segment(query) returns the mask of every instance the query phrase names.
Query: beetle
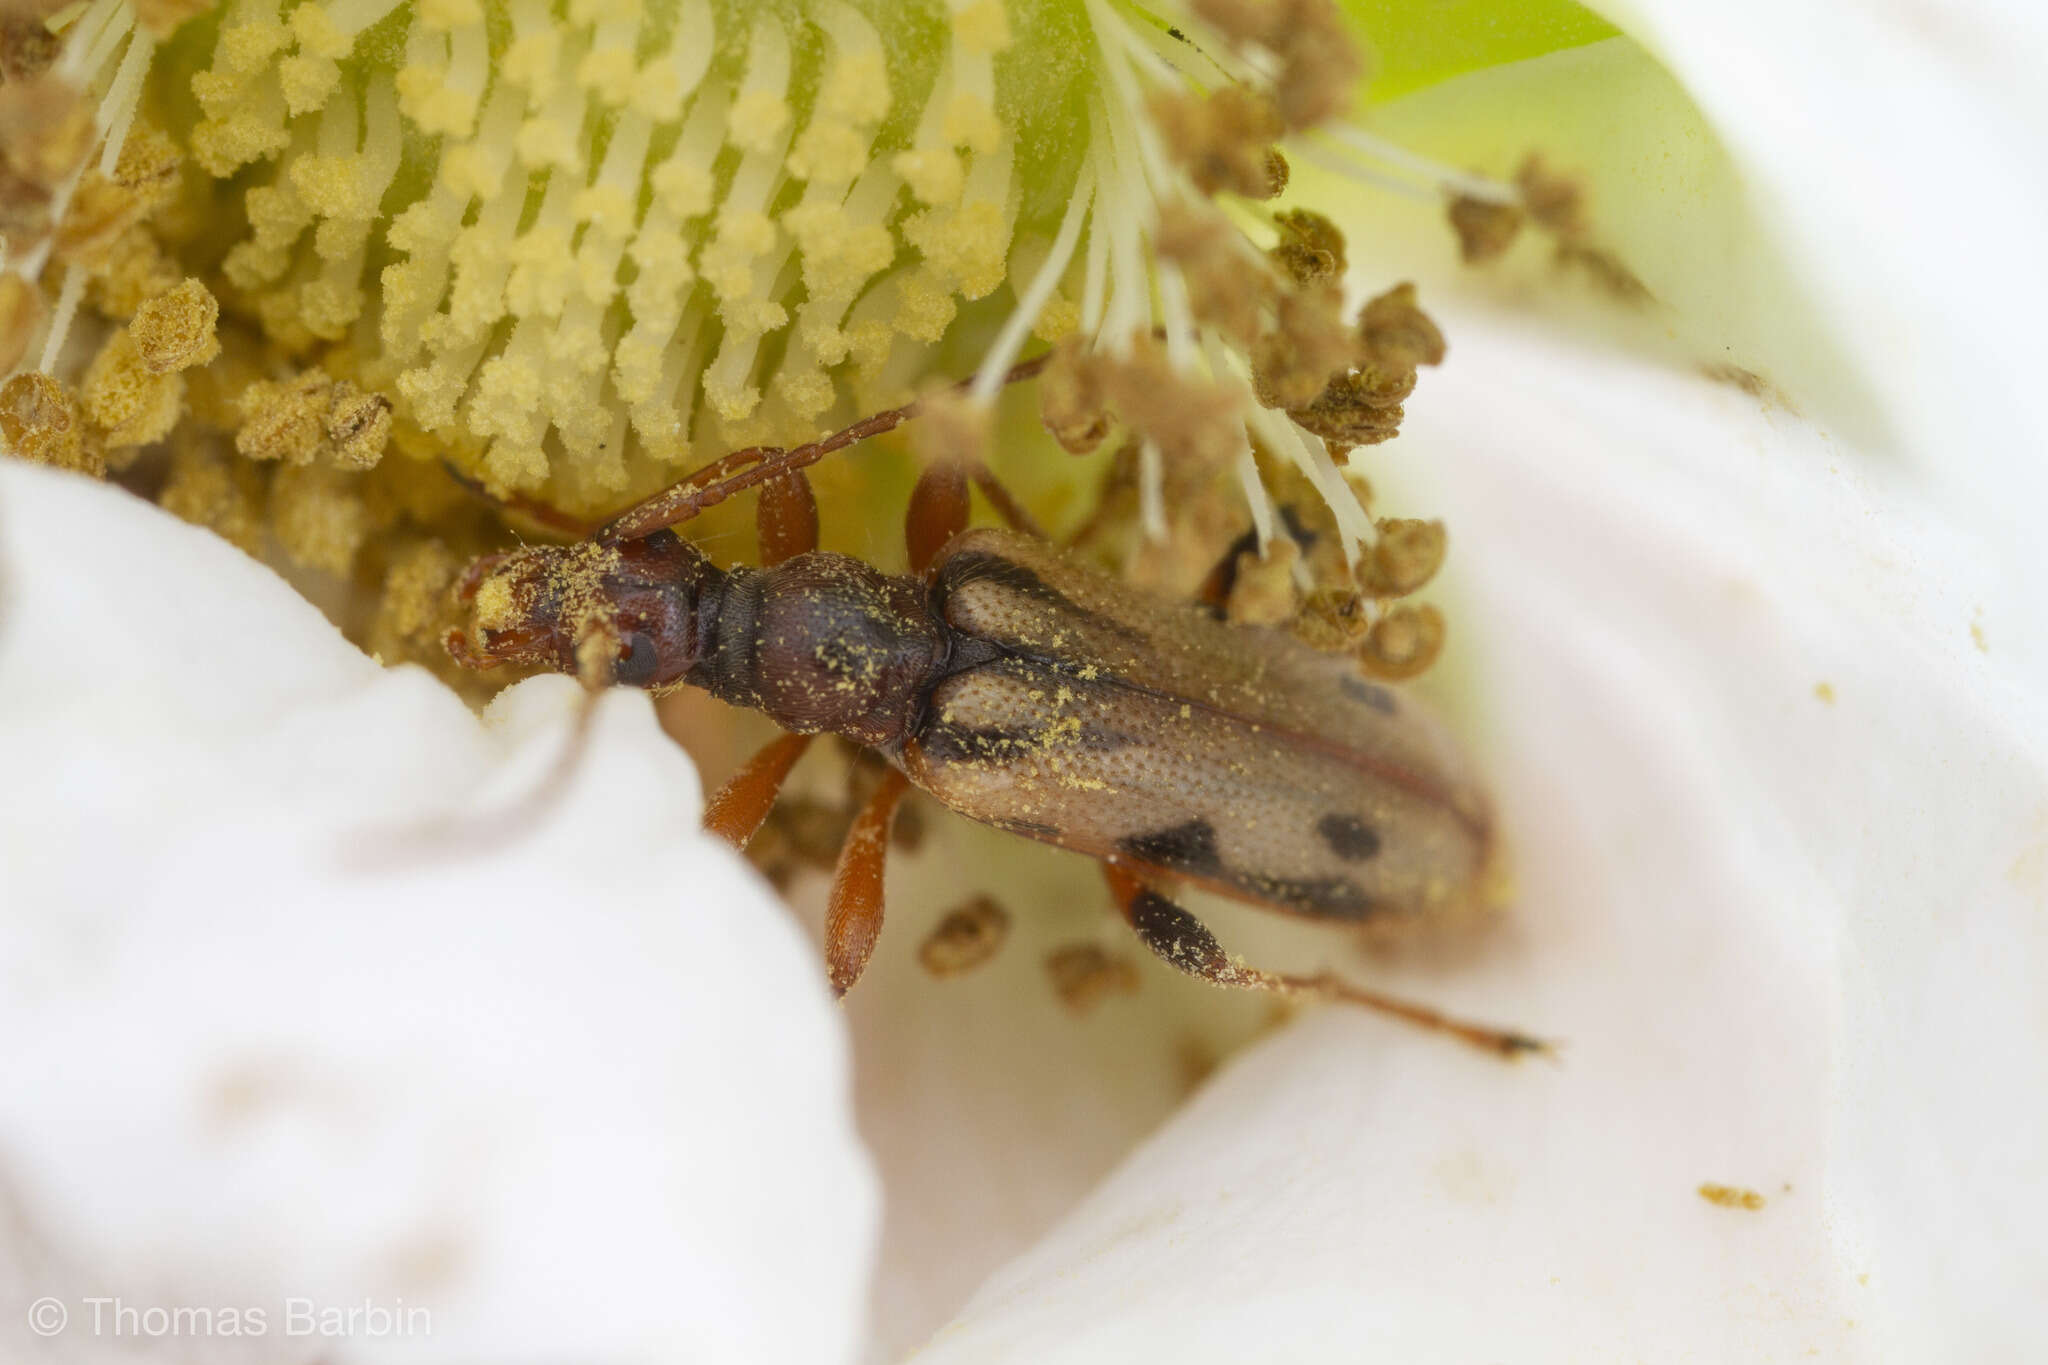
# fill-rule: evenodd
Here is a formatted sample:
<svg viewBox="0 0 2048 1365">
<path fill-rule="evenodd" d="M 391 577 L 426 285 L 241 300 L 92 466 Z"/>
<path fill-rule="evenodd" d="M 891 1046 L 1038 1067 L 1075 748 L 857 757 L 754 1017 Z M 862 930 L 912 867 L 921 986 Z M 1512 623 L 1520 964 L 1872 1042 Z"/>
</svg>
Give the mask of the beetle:
<svg viewBox="0 0 2048 1365">
<path fill-rule="evenodd" d="M 471 623 L 447 634 L 450 654 L 472 669 L 510 663 L 571 672 L 593 689 L 613 683 L 660 691 L 688 685 L 765 714 L 784 730 L 707 802 L 706 827 L 742 847 L 765 820 L 787 775 L 814 735 L 833 732 L 881 754 L 891 770 L 857 813 L 835 867 L 824 935 L 830 984 L 842 996 L 861 975 L 881 931 L 884 857 L 892 814 L 911 785 L 972 820 L 1099 859 L 1121 912 L 1143 942 L 1174 967 L 1214 984 L 1351 1001 L 1510 1055 L 1544 1046 L 1516 1032 L 1466 1023 L 1334 978 L 1266 972 L 1237 962 L 1167 888 L 1184 883 L 1276 911 L 1333 923 L 1438 913 L 1474 898 L 1496 841 L 1487 797 L 1455 747 L 1418 703 L 1278 629 L 1228 624 L 1198 607 L 1136 592 L 1019 530 L 967 527 L 967 480 L 979 482 L 1014 523 L 1029 522 L 979 465 L 933 464 L 917 482 L 907 519 L 912 575 L 890 576 L 859 560 L 817 549 L 817 514 L 802 469 L 917 414 L 917 403 L 882 412 L 809 446 L 736 450 L 623 513 L 573 546 L 529 546 L 477 559 L 457 586 Z M 764 566 L 719 568 L 671 527 L 756 485 Z M 1028 378 L 1044 358 L 1014 367 L 1007 379 Z"/>
</svg>

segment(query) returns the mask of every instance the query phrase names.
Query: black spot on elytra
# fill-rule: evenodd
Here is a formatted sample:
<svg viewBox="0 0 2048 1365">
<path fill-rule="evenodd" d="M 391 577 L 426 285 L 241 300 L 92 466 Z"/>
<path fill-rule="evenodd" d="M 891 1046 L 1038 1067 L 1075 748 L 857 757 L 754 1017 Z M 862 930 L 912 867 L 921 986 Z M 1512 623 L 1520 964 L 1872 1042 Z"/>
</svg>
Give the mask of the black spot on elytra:
<svg viewBox="0 0 2048 1365">
<path fill-rule="evenodd" d="M 1346 697 L 1364 704 L 1384 714 L 1395 714 L 1396 702 L 1391 690 L 1351 675 L 1346 675 L 1339 679 L 1339 687 Z"/>
<path fill-rule="evenodd" d="M 1346 814 L 1330 814 L 1322 817 L 1317 824 L 1317 832 L 1335 855 L 1344 861 L 1359 862 L 1372 858 L 1380 851 L 1381 841 L 1375 830 L 1355 816 Z"/>
<path fill-rule="evenodd" d="M 1311 917 L 1353 921 L 1365 920 L 1380 908 L 1357 883 L 1347 878 L 1289 878 L 1250 875 L 1232 879 L 1248 893 L 1278 908 Z"/>
<path fill-rule="evenodd" d="M 1180 825 L 1149 833 L 1124 837 L 1118 841 L 1119 848 L 1138 860 L 1161 868 L 1193 874 L 1215 876 L 1223 871 L 1214 828 L 1208 821 L 1197 818 Z"/>
</svg>

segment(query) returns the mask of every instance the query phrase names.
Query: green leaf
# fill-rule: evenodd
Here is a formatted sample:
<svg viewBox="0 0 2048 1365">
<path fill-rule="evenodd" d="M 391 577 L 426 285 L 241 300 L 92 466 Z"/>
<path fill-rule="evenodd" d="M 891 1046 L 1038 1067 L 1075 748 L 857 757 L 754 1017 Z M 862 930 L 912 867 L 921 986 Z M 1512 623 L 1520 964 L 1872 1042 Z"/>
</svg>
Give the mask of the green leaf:
<svg viewBox="0 0 2048 1365">
<path fill-rule="evenodd" d="M 1614 36 L 1619 30 L 1572 0 L 1342 0 L 1347 17 L 1370 44 L 1374 59 L 1367 97 L 1371 101 L 1391 99 L 1464 73 L 1575 47 Z"/>
</svg>

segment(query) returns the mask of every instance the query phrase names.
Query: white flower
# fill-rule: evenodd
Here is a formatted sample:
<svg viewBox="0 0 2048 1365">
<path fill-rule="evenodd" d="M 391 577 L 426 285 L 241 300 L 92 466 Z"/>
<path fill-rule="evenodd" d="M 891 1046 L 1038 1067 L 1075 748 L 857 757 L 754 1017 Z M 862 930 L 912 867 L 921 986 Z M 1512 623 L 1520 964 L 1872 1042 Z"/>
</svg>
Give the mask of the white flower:
<svg viewBox="0 0 2048 1365">
<path fill-rule="evenodd" d="M 749 873 L 695 833 L 694 776 L 635 697 L 608 698 L 577 774 L 539 825 L 435 859 L 395 837 L 444 813 L 502 810 L 544 777 L 567 732 L 568 685 L 525 684 L 482 727 L 418 672 L 378 673 L 254 563 L 112 490 L 0 465 L 0 750 L 8 754 L 0 1157 L 29 1246 L 10 1282 L 84 1312 L 90 1295 L 180 1303 L 406 1300 L 432 1308 L 433 1335 L 321 1343 L 341 1359 L 835 1359 L 898 1354 L 944 1320 L 927 1359 L 2009 1359 L 2040 1350 L 2048 1032 L 2036 997 L 2048 968 L 2048 650 L 2039 546 L 2043 289 L 2028 240 L 2044 216 L 2040 30 L 1961 7 L 1908 10 L 1780 4 L 1646 4 L 1615 17 L 1673 67 L 1728 150 L 1713 176 L 1660 182 L 1605 220 L 1696 360 L 1705 336 L 1792 394 L 1799 410 L 1467 300 L 1442 312 L 1453 355 L 1413 399 L 1401 460 L 1427 468 L 1454 536 L 1455 670 L 1472 681 L 1521 882 L 1511 927 L 1456 964 L 1400 964 L 1375 982 L 1566 1042 L 1559 1064 L 1508 1067 L 1343 1011 L 1319 1011 L 1241 1056 L 1042 1239 L 1039 1234 L 1177 1099 L 1170 1062 L 1188 1043 L 1244 1031 L 1261 1002 L 1148 975 L 1139 1009 L 1067 1022 L 1044 992 L 1036 947 L 1097 921 L 1092 868 L 992 836 L 965 836 L 1063 901 L 980 976 L 933 985 L 910 965 L 917 920 L 963 889 L 959 865 L 911 864 L 876 968 L 849 1002 L 860 1124 L 883 1177 L 882 1235 L 817 961 Z M 1406 117 L 1462 99 L 1510 111 L 1587 75 L 1579 52 L 1417 95 Z M 1260 943 L 1252 917 L 1218 917 L 1232 947 Z M 1640 161 L 1657 137 L 1631 126 L 1608 138 Z M 1709 1202 L 1703 1185 L 1754 1192 L 1760 1209 Z"/>
<path fill-rule="evenodd" d="M 0 837 L 7 914 L 0 918 L 0 1178 L 6 1182 L 10 1342 L 31 1299 L 57 1297 L 71 1318 L 57 1345 L 84 1352 L 123 1332 L 116 1308 L 262 1309 L 276 1359 L 290 1359 L 292 1311 L 425 1310 L 322 1342 L 348 1360 L 850 1360 L 873 1243 L 876 1190 L 848 1118 L 843 1040 L 813 955 L 757 878 L 700 832 L 696 776 L 636 694 L 606 699 L 584 760 L 539 820 L 494 834 L 486 811 L 514 809 L 555 764 L 578 690 L 567 678 L 538 679 L 504 694 L 483 721 L 420 669 L 379 670 L 271 573 L 229 545 L 116 489 L 11 461 L 0 464 L 0 689 L 8 780 Z M 471 831 L 453 853 L 415 837 L 451 817 Z M 184 1337 L 137 1319 L 124 1335 Z"/>
</svg>

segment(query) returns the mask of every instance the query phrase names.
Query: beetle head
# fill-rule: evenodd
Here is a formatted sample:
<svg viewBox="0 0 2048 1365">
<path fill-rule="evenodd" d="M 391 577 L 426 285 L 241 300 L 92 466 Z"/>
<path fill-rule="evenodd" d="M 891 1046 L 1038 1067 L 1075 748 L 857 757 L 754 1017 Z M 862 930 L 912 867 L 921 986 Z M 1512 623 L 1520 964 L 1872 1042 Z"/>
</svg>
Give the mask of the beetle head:
<svg viewBox="0 0 2048 1365">
<path fill-rule="evenodd" d="M 614 683 L 657 688 L 678 682 L 695 663 L 698 650 L 697 609 L 705 585 L 719 575 L 696 549 L 670 531 L 619 544 L 590 541 L 571 546 L 534 546 L 482 557 L 472 563 L 457 585 L 457 598 L 469 608 L 468 628 L 449 631 L 445 644 L 458 663 L 477 670 L 507 664 L 571 673 L 592 688 Z"/>
</svg>

